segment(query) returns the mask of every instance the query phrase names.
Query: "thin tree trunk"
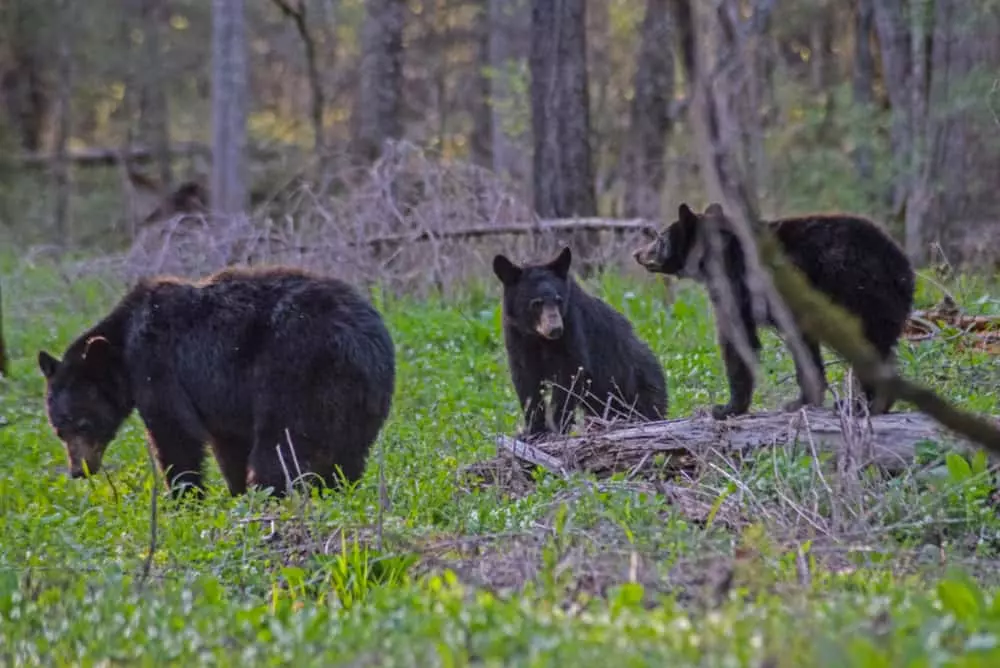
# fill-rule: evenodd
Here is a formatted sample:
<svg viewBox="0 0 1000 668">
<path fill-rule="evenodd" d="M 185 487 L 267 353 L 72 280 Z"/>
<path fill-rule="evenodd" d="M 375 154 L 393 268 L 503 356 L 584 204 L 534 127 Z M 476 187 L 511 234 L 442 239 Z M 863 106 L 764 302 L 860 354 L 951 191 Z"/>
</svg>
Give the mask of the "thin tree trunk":
<svg viewBox="0 0 1000 668">
<path fill-rule="evenodd" d="M 911 119 L 911 146 L 909 170 L 910 175 L 905 220 L 905 248 L 912 261 L 921 263 L 926 255 L 924 245 L 924 219 L 930 203 L 930 181 L 933 169 L 930 153 L 933 130 L 927 116 L 929 88 L 928 49 L 928 36 L 932 19 L 927 3 L 922 0 L 917 0 L 910 5 L 911 66 L 910 87 Z"/>
<path fill-rule="evenodd" d="M 57 7 L 59 25 L 69 29 L 60 31 L 62 36 L 57 41 L 57 65 L 56 69 L 57 87 L 57 110 L 53 152 L 55 157 L 52 164 L 53 188 L 53 216 L 54 230 L 58 245 L 63 246 L 67 244 L 70 224 L 70 165 L 67 155 L 68 143 L 72 129 L 72 101 L 73 73 L 70 37 L 73 33 L 72 0 L 59 0 Z"/>
<path fill-rule="evenodd" d="M 51 51 L 46 54 L 46 39 L 43 31 L 47 18 L 45 10 L 38 0 L 19 0 L 8 5 L 10 19 L 3 37 L 10 55 L 11 65 L 0 81 L 0 102 L 5 108 L 11 124 L 16 131 L 22 148 L 30 152 L 36 152 L 42 149 L 43 133 L 51 102 L 44 78 L 46 55 L 50 58 L 55 55 Z"/>
<path fill-rule="evenodd" d="M 213 0 L 212 55 L 212 112 L 213 158 L 210 192 L 212 210 L 231 216 L 245 211 L 247 197 L 245 159 L 247 131 L 247 72 L 243 0 Z"/>
<path fill-rule="evenodd" d="M 380 154 L 384 140 L 398 138 L 402 135 L 403 31 L 405 26 L 407 7 L 404 0 L 366 0 L 366 13 L 363 30 L 363 53 L 361 67 L 361 82 L 359 98 L 359 152 L 365 159 L 373 160 Z"/>
<path fill-rule="evenodd" d="M 873 27 L 873 0 L 856 0 L 854 31 L 854 57 L 852 83 L 853 104 L 871 113 L 873 101 L 873 86 L 875 74 L 871 42 Z M 874 176 L 872 150 L 866 139 L 862 139 L 854 153 L 854 160 L 859 179 L 865 184 L 870 184 Z"/>
<path fill-rule="evenodd" d="M 530 163 L 527 157 L 527 151 L 518 142 L 520 135 L 515 133 L 516 122 L 511 112 L 519 101 L 516 97 L 516 88 L 513 83 L 519 65 L 527 58 L 530 40 L 523 39 L 530 31 L 530 8 L 527 0 L 488 0 L 490 13 L 489 59 L 491 71 L 489 80 L 491 105 L 492 165 L 495 172 L 519 181 L 530 176 Z"/>
<path fill-rule="evenodd" d="M 490 167 L 493 161 L 492 148 L 493 121 L 490 100 L 490 80 L 488 76 L 488 70 L 490 63 L 490 35 L 491 29 L 489 0 L 477 0 L 477 13 L 475 21 L 476 43 L 476 70 L 474 78 L 475 86 L 473 108 L 473 128 L 471 140 L 471 155 L 473 163 L 485 167 Z"/>
<path fill-rule="evenodd" d="M 161 193 L 169 192 L 172 187 L 172 171 L 170 145 L 168 101 L 165 88 L 165 72 L 162 64 L 164 56 L 162 48 L 160 31 L 167 20 L 167 9 L 165 0 L 142 0 L 143 48 L 141 75 L 140 73 L 142 102 L 141 107 L 140 136 L 151 148 L 156 156 L 157 174 Z"/>
<path fill-rule="evenodd" d="M 875 25 L 878 34 L 882 66 L 882 79 L 885 85 L 891 108 L 891 119 L 890 140 L 894 162 L 894 176 L 890 198 L 892 210 L 897 212 L 902 210 L 906 201 L 909 182 L 909 171 L 913 129 L 910 108 L 911 45 L 909 31 L 905 18 L 904 0 L 880 0 L 873 2 Z"/>
<path fill-rule="evenodd" d="M 641 37 L 631 110 L 625 173 L 625 200 L 624 213 L 626 217 L 641 217 L 657 220 L 660 216 L 660 197 L 665 174 L 664 157 L 668 135 L 671 129 L 670 105 L 674 89 L 674 63 L 671 45 L 673 36 L 668 10 L 668 0 L 648 0 L 641 29 Z"/>
</svg>

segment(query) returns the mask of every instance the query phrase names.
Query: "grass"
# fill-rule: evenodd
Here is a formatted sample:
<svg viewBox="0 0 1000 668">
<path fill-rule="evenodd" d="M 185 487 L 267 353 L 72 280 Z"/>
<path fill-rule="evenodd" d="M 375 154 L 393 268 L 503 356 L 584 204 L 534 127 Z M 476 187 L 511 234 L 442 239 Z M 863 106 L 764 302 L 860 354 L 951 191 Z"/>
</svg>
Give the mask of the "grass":
<svg viewBox="0 0 1000 668">
<path fill-rule="evenodd" d="M 578 476 L 566 480 L 538 472 L 534 491 L 520 496 L 473 486 L 459 474 L 463 466 L 493 456 L 492 436 L 519 428 L 517 405 L 506 368 L 496 291 L 492 285 L 471 286 L 462 298 L 417 302 L 376 297 L 397 343 L 399 381 L 392 416 L 381 436 L 386 504 L 380 529 L 378 451 L 359 485 L 332 498 L 294 497 L 278 504 L 254 493 L 232 500 L 210 460 L 208 497 L 200 504 L 159 499 L 158 546 L 147 578 L 141 577 L 150 535 L 149 501 L 153 485 L 139 420 L 133 416 L 106 455 L 106 471 L 87 481 L 67 480 L 64 455 L 45 418 L 36 354 L 41 347 L 57 353 L 110 306 L 119 290 L 95 278 L 65 280 L 53 266 L 1 260 L 11 373 L 0 388 L 0 664 L 149 665 L 563 665 L 866 666 L 992 666 L 1000 656 L 1000 602 L 996 579 L 1000 526 L 992 500 L 995 480 L 985 461 L 930 443 L 913 474 L 886 481 L 863 474 L 857 499 L 824 495 L 817 470 L 831 465 L 789 448 L 766 451 L 726 472 L 684 482 L 718 507 L 729 500 L 746 516 L 740 528 L 688 518 L 654 487 Z M 699 289 L 687 285 L 665 306 L 662 286 L 652 280 L 611 275 L 587 286 L 626 314 L 666 367 L 672 416 L 687 415 L 725 397 L 726 388 L 707 299 Z M 985 353 L 959 352 L 946 340 L 902 347 L 903 370 L 973 410 L 998 413 L 999 361 Z M 775 336 L 767 333 L 755 409 L 775 407 L 795 389 L 792 361 Z M 950 286 L 969 310 L 1000 311 L 987 280 L 964 279 Z M 841 533 L 821 531 L 801 520 L 803 510 L 828 519 L 839 504 L 841 513 L 867 505 L 870 512 Z M 919 300 L 925 307 L 939 298 L 932 285 L 921 283 Z M 770 510 L 765 521 L 749 512 L 749 498 Z M 843 369 L 833 365 L 827 372 L 836 383 Z"/>
</svg>

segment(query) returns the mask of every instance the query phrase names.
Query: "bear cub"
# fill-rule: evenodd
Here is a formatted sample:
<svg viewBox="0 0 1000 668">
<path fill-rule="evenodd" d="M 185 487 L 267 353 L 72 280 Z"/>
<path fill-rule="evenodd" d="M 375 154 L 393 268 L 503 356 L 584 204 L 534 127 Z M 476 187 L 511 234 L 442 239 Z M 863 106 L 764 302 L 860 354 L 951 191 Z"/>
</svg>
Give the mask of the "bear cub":
<svg viewBox="0 0 1000 668">
<path fill-rule="evenodd" d="M 583 290 L 569 274 L 572 256 L 569 248 L 564 248 L 556 259 L 546 264 L 519 266 L 500 253 L 493 259 L 493 271 L 503 285 L 503 330 L 511 377 L 524 414 L 527 436 L 536 437 L 548 432 L 565 433 L 573 418 L 574 410 L 581 403 L 586 414 L 599 417 L 625 415 L 628 421 L 648 421 L 666 418 L 667 392 L 663 369 L 648 346 L 637 338 L 629 321 L 615 309 Z M 547 419 L 542 394 L 545 383 L 551 383 L 552 417 Z"/>
<path fill-rule="evenodd" d="M 859 318 L 864 336 L 884 359 L 890 361 L 913 304 L 915 288 L 915 273 L 907 256 L 886 232 L 867 219 L 849 215 L 810 215 L 765 222 L 778 240 L 790 262 L 800 270 L 811 284 L 838 305 Z M 636 261 L 650 272 L 690 278 L 708 286 L 707 250 L 702 221 L 708 218 L 725 222 L 721 205 L 712 204 L 700 216 L 683 203 L 679 208 L 678 219 L 657 235 L 653 241 L 633 252 Z M 754 353 L 759 354 L 758 324 L 777 329 L 773 317 L 768 312 L 763 322 L 756 322 L 746 281 L 745 259 L 739 241 L 725 225 L 718 225 L 727 281 L 739 311 L 740 324 Z M 730 395 L 729 404 L 713 406 L 712 414 L 717 420 L 749 411 L 753 390 L 753 375 L 727 337 L 727 328 L 717 324 L 719 341 L 728 378 Z M 819 343 L 802 336 L 812 362 L 818 370 L 825 390 L 826 381 Z M 875 406 L 873 387 L 862 386 L 871 414 L 888 412 L 895 400 L 891 397 Z M 785 410 L 796 410 L 807 403 L 805 392 L 800 391 L 800 397 L 785 404 Z M 804 387 L 804 370 L 796 360 L 796 375 L 800 389 Z M 718 319 L 721 307 L 710 286 L 709 293 Z"/>
<path fill-rule="evenodd" d="M 336 466 L 350 483 L 362 476 L 368 452 L 389 414 L 395 381 L 394 345 L 379 313 L 352 287 L 336 279 L 320 277 L 290 268 L 274 267 L 260 270 L 227 269 L 194 283 L 167 277 L 138 281 L 105 318 L 70 344 L 62 361 L 41 350 L 37 361 L 46 381 L 46 406 L 51 425 L 66 447 L 72 477 L 98 472 L 106 448 L 134 408 L 145 424 L 152 449 L 176 496 L 191 488 L 201 493 L 204 445 L 209 442 L 232 495 L 242 494 L 248 486 L 271 487 L 279 498 L 286 492 L 286 475 L 314 474 L 331 487 L 340 481 Z"/>
</svg>

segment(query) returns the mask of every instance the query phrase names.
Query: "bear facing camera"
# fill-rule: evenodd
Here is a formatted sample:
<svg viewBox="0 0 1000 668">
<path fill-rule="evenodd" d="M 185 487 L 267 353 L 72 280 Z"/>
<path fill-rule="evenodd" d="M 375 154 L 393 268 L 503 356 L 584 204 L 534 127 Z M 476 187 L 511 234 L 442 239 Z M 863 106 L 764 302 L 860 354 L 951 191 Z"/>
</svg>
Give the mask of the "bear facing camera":
<svg viewBox="0 0 1000 668">
<path fill-rule="evenodd" d="M 572 257 L 570 248 L 564 248 L 556 258 L 546 263 L 519 266 L 502 254 L 495 255 L 492 270 L 503 286 L 503 331 L 511 378 L 524 414 L 526 437 L 537 437 L 547 433 L 566 433 L 578 405 L 590 416 L 618 418 L 628 422 L 664 419 L 667 413 L 667 392 L 663 369 L 648 346 L 637 337 L 629 321 L 611 306 L 584 291 L 569 274 Z M 547 415 L 543 392 L 547 385 L 551 388 L 551 415 Z"/>
</svg>

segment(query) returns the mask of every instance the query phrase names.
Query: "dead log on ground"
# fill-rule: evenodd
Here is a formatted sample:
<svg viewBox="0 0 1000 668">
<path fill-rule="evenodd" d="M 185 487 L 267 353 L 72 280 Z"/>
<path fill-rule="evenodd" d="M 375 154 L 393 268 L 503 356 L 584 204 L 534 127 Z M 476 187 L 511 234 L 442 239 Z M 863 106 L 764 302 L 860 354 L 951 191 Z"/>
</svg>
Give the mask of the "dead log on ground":
<svg viewBox="0 0 1000 668">
<path fill-rule="evenodd" d="M 505 436 L 497 438 L 498 456 L 470 466 L 465 473 L 479 476 L 494 484 L 509 482 L 516 462 L 544 468 L 558 475 L 580 472 L 592 473 L 601 478 L 624 472 L 629 478 L 666 479 L 682 473 L 694 474 L 700 461 L 713 454 L 740 459 L 770 447 L 795 447 L 800 451 L 854 456 L 859 467 L 873 465 L 887 475 L 898 475 L 914 465 L 918 444 L 929 441 L 968 446 L 930 417 L 921 413 L 893 413 L 871 417 L 870 422 L 857 418 L 841 418 L 830 409 L 818 408 L 796 413 L 776 412 L 750 414 L 719 422 L 707 415 L 609 429 L 600 433 L 528 443 Z M 845 438 L 844 424 L 848 425 L 850 434 Z"/>
</svg>

